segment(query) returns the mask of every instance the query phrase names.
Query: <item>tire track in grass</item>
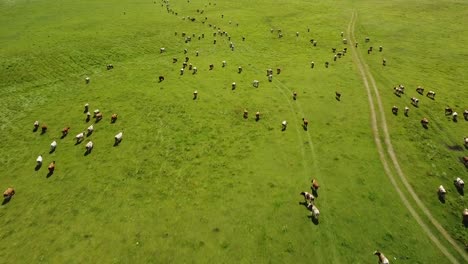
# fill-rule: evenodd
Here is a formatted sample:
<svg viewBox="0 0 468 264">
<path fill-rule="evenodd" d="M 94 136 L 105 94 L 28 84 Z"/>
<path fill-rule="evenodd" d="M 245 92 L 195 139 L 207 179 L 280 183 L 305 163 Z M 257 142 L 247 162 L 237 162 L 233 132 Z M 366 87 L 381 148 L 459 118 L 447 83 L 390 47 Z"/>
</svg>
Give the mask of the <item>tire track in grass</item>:
<svg viewBox="0 0 468 264">
<path fill-rule="evenodd" d="M 390 140 L 380 97 L 374 80 L 366 65 L 362 60 L 355 46 L 351 44 L 352 56 L 361 76 L 367 93 L 371 117 L 371 125 L 380 160 L 388 177 L 403 203 L 410 213 L 430 239 L 449 260 L 453 263 L 459 263 L 457 259 L 448 251 L 434 235 L 427 225 L 423 221 L 397 183 L 387 160 L 380 136 L 379 128 L 377 122 L 377 118 L 376 109 L 374 103 L 374 98 L 371 92 L 369 81 L 371 82 L 379 108 L 381 120 L 381 124 L 384 135 L 384 142 L 393 164 L 400 178 L 404 184 L 406 189 L 415 200 L 417 205 L 426 215 L 439 231 L 462 257 L 468 261 L 466 256 L 463 251 L 432 216 L 421 202 L 409 184 L 399 165 Z M 352 43 L 356 43 L 354 31 L 357 14 L 353 11 L 347 32 Z"/>
</svg>

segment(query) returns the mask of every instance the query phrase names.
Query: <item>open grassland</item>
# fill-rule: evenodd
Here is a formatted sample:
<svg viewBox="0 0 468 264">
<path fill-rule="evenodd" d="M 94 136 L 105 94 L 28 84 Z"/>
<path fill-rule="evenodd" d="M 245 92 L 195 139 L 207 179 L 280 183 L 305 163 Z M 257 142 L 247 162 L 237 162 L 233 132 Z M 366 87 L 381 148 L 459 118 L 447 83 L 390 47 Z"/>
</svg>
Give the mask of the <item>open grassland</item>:
<svg viewBox="0 0 468 264">
<path fill-rule="evenodd" d="M 467 108 L 465 32 L 468 6 L 462 1 L 349 1 L 339 5 L 325 1 L 211 1 L 172 1 L 170 6 L 178 15 L 168 13 L 160 1 L 46 1 L 0 1 L 0 103 L 2 110 L 0 117 L 1 157 L 0 188 L 14 187 L 17 193 L 10 203 L 0 206 L 0 257 L 22 263 L 81 263 L 86 261 L 107 263 L 148 262 L 258 262 L 287 263 L 311 261 L 318 263 L 370 263 L 375 261 L 372 251 L 379 248 L 396 263 L 450 263 L 429 239 L 402 203 L 384 171 L 373 140 L 367 95 L 350 52 L 334 63 L 331 48 L 343 49 L 340 32 L 346 31 L 353 12 L 358 14 L 355 31 L 360 43 L 359 49 L 375 78 L 383 100 L 392 141 L 402 167 L 415 191 L 434 216 L 461 246 L 467 243 L 468 235 L 459 217 L 466 203 L 451 185 L 454 177 L 467 177 L 467 171 L 457 159 L 468 153 L 466 149 L 454 151 L 449 146 L 460 145 L 468 124 L 461 118 L 457 124 L 445 119 L 442 108 L 449 104 L 460 113 Z M 73 137 L 95 121 L 85 122 L 83 107 L 85 103 L 104 112 L 104 119 L 95 125 L 95 132 L 87 139 L 96 143 L 93 152 L 85 157 L 84 142 L 76 146 Z M 309 190 L 311 178 L 317 178 L 322 185 L 316 202 L 321 214 L 318 226 L 310 220 L 299 193 Z M 411 108 L 409 117 L 391 115 L 391 105 L 407 106 L 417 84 L 437 92 L 436 101 L 420 96 L 420 108 Z M 52 177 L 47 177 L 47 168 L 34 171 L 35 157 L 43 153 L 45 166 L 54 159 L 58 167 Z M 178 74 L 185 56 L 199 69 L 197 74 Z M 228 32 L 236 49 L 231 52 L 227 36 L 214 36 L 209 23 Z M 384 46 L 384 52 L 366 56 L 365 36 L 371 37 L 370 46 Z M 442 183 L 449 191 L 445 205 L 438 201 L 434 191 Z M 464 259 L 430 226 L 437 238 L 461 264 Z M 31 133 L 35 119 L 49 126 L 47 134 Z M 407 94 L 399 98 L 393 95 L 393 86 L 401 83 L 407 87 Z M 266 68 L 283 68 L 270 84 L 265 76 Z M 113 136 L 120 131 L 124 132 L 123 143 L 113 148 Z M 432 121 L 427 131 L 418 124 L 423 115 Z M 67 125 L 71 127 L 70 135 L 60 140 L 60 130 Z M 48 148 L 53 139 L 58 141 L 57 150 L 49 155 Z M 190 43 L 184 43 L 181 33 L 195 34 Z M 301 127 L 302 116 L 310 120 L 308 132 Z M 119 119 L 114 125 L 109 122 L 111 113 L 119 113 Z M 289 121 L 288 130 L 281 132 L 281 120 Z M 269 28 L 282 30 L 284 37 L 280 39 Z M 334 99 L 336 89 L 343 94 L 341 102 Z M 242 119 L 243 109 L 249 109 L 249 119 Z M 389 61 L 386 68 L 381 67 L 382 55 Z M 250 83 L 255 79 L 261 80 L 257 90 Z M 258 123 L 253 117 L 256 110 L 262 113 Z M 319 43 L 315 48 L 308 42 L 312 37 Z M 298 100 L 292 101 L 292 91 L 298 91 Z M 110 63 L 116 68 L 107 72 L 105 65 Z M 193 90 L 198 90 L 199 98 L 192 100 Z M 188 16 L 197 18 L 195 22 L 181 19 Z M 164 75 L 166 80 L 158 84 L 158 75 Z M 237 82 L 237 89 L 231 90 L 231 82 Z M 86 75 L 92 79 L 89 85 L 84 82 Z M 237 74 L 237 66 L 242 66 L 244 72 Z M 209 63 L 216 65 L 213 71 L 208 70 Z"/>
</svg>

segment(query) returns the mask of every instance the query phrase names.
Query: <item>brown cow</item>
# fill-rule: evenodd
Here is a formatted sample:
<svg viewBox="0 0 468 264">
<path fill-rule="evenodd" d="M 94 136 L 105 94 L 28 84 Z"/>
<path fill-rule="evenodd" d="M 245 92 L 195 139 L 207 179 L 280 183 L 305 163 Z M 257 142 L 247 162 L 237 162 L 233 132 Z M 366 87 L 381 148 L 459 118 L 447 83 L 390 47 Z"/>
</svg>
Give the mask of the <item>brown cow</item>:
<svg viewBox="0 0 468 264">
<path fill-rule="evenodd" d="M 421 121 L 422 126 L 425 128 L 429 127 L 428 126 L 429 120 L 427 118 L 423 118 Z"/>
<path fill-rule="evenodd" d="M 320 186 L 319 185 L 317 180 L 315 179 L 314 179 L 311 181 L 312 185 L 312 189 L 316 191 L 318 190 Z"/>
<path fill-rule="evenodd" d="M 62 137 L 64 137 L 68 134 L 70 127 L 65 127 L 64 129 L 63 127 L 62 133 Z"/>
<path fill-rule="evenodd" d="M 309 121 L 307 119 L 303 118 L 302 117 L 303 122 L 303 126 L 304 130 L 307 130 L 308 129 L 308 125 Z"/>
<path fill-rule="evenodd" d="M 4 199 L 10 199 L 14 196 L 12 195 L 15 195 L 15 190 L 12 188 L 10 187 L 6 189 L 3 194 Z"/>
<path fill-rule="evenodd" d="M 47 129 L 47 125 L 43 124 L 45 125 L 42 125 L 41 129 L 43 134 L 46 133 Z"/>
<path fill-rule="evenodd" d="M 52 161 L 48 166 L 49 173 L 53 173 L 55 169 L 55 161 Z"/>
<path fill-rule="evenodd" d="M 117 119 L 117 115 L 118 116 L 115 112 L 113 115 L 112 113 L 111 119 L 111 123 L 115 123 Z"/>
</svg>

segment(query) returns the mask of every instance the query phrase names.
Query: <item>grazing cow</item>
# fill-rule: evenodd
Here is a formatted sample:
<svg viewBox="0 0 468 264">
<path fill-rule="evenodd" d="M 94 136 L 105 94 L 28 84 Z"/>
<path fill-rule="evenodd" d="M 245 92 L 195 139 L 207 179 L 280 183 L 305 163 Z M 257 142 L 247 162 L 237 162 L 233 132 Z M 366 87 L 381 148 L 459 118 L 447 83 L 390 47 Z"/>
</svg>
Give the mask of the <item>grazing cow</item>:
<svg viewBox="0 0 468 264">
<path fill-rule="evenodd" d="M 238 70 L 239 75 L 242 71 L 243 70 L 241 66 L 240 67 L 239 65 Z"/>
<path fill-rule="evenodd" d="M 468 110 L 464 110 L 463 115 L 466 121 L 468 121 Z"/>
<path fill-rule="evenodd" d="M 15 190 L 12 188 L 10 187 L 6 189 L 3 194 L 4 199 L 11 199 L 15 194 Z"/>
<path fill-rule="evenodd" d="M 187 54 L 188 50 L 186 49 L 184 49 L 184 54 Z"/>
<path fill-rule="evenodd" d="M 199 55 L 199 51 L 196 51 L 196 55 L 198 58 Z"/>
<path fill-rule="evenodd" d="M 317 41 L 313 41 L 313 46 L 317 46 Z"/>
<path fill-rule="evenodd" d="M 405 105 L 404 112 L 405 116 L 408 116 L 409 110 L 410 109 L 406 106 Z"/>
<path fill-rule="evenodd" d="M 379 251 L 375 251 L 374 254 L 374 255 L 378 256 L 379 260 L 379 264 L 389 264 L 389 260 L 380 252 Z"/>
<path fill-rule="evenodd" d="M 214 65 L 212 64 L 209 65 L 209 70 L 213 70 L 214 69 Z"/>
<path fill-rule="evenodd" d="M 448 107 L 446 107 L 445 110 L 445 115 L 452 115 L 453 113 L 453 112 L 452 108 Z"/>
<path fill-rule="evenodd" d="M 463 211 L 462 216 L 463 221 L 466 225 L 468 222 L 468 210 L 466 207 Z"/>
<path fill-rule="evenodd" d="M 329 64 L 328 60 L 326 63 L 325 61 L 325 67 L 328 68 Z"/>
<path fill-rule="evenodd" d="M 296 100 L 297 98 L 297 92 L 293 91 L 293 100 Z"/>
<path fill-rule="evenodd" d="M 55 169 L 55 161 L 52 161 L 48 166 L 49 173 L 53 173 Z"/>
<path fill-rule="evenodd" d="M 466 167 L 468 167 L 468 156 L 464 156 L 466 157 L 463 157 L 463 162 Z"/>
<path fill-rule="evenodd" d="M 85 145 L 86 150 L 86 154 L 92 153 L 91 152 L 93 148 L 93 143 L 94 142 L 90 141 Z"/>
<path fill-rule="evenodd" d="M 96 117 L 97 114 L 101 112 L 100 111 L 99 109 L 95 109 L 93 113 L 94 114 L 93 117 Z"/>
<path fill-rule="evenodd" d="M 196 89 L 193 93 L 193 100 L 197 99 L 198 93 L 198 92 Z"/>
<path fill-rule="evenodd" d="M 273 74 L 273 70 L 271 69 L 267 69 L 267 74 L 266 75 L 268 76 Z"/>
<path fill-rule="evenodd" d="M 314 68 L 314 62 L 312 60 L 311 64 L 311 68 Z"/>
<path fill-rule="evenodd" d="M 181 68 L 180 71 L 180 75 L 183 75 L 184 73 L 184 68 Z"/>
<path fill-rule="evenodd" d="M 299 35 L 299 32 L 296 32 L 296 37 L 300 36 Z"/>
<path fill-rule="evenodd" d="M 337 100 L 340 100 L 341 96 L 341 93 L 337 91 L 335 91 L 335 95 Z"/>
<path fill-rule="evenodd" d="M 342 39 L 343 44 L 347 44 L 348 42 L 346 38 Z"/>
<path fill-rule="evenodd" d="M 424 88 L 420 86 L 419 85 L 416 89 L 417 92 L 421 95 L 423 95 L 424 91 Z"/>
<path fill-rule="evenodd" d="M 38 131 L 37 130 L 39 126 L 39 121 L 36 120 L 33 125 L 34 125 L 34 131 Z"/>
<path fill-rule="evenodd" d="M 319 218 L 320 213 L 317 207 L 312 203 L 308 203 L 307 207 L 311 212 L 311 216 L 316 220 L 320 219 Z"/>
<path fill-rule="evenodd" d="M 441 184 L 438 188 L 438 195 L 440 200 L 445 201 L 446 190 L 445 189 Z"/>
<path fill-rule="evenodd" d="M 429 127 L 428 126 L 429 120 L 427 118 L 423 118 L 421 121 L 422 126 L 425 128 Z"/>
<path fill-rule="evenodd" d="M 429 91 L 426 96 L 432 99 L 436 99 L 435 98 L 436 93 L 433 91 Z"/>
<path fill-rule="evenodd" d="M 282 123 L 282 129 L 283 131 L 286 130 L 287 126 L 287 122 L 285 119 Z"/>
<path fill-rule="evenodd" d="M 269 82 L 272 82 L 272 79 L 273 75 L 268 75 L 268 78 Z"/>
<path fill-rule="evenodd" d="M 115 135 L 115 145 L 119 144 L 122 140 L 123 136 L 123 132 L 119 132 L 119 133 Z"/>
<path fill-rule="evenodd" d="M 254 119 L 257 121 L 259 121 L 260 117 L 260 113 L 258 110 L 255 115 L 256 118 Z"/>
<path fill-rule="evenodd" d="M 301 192 L 300 195 L 302 195 L 304 198 L 306 203 L 307 202 L 313 202 L 315 199 L 314 195 L 310 193 L 306 192 Z"/>
<path fill-rule="evenodd" d="M 245 109 L 244 108 L 243 116 L 246 120 L 248 117 L 248 111 Z"/>
<path fill-rule="evenodd" d="M 56 148 L 57 144 L 58 143 L 54 140 L 50 145 L 50 152 L 54 152 Z"/>
<path fill-rule="evenodd" d="M 314 179 L 311 181 L 312 185 L 312 190 L 316 192 L 316 190 L 317 192 L 320 186 L 318 183 L 319 182 L 315 179 Z"/>
<path fill-rule="evenodd" d="M 111 123 L 115 123 L 118 117 L 118 116 L 115 112 L 113 115 L 112 113 L 111 119 Z"/>
<path fill-rule="evenodd" d="M 232 86 L 232 90 L 236 89 L 236 84 L 234 81 L 231 86 Z"/>
<path fill-rule="evenodd" d="M 398 113 L 398 107 L 397 106 L 393 106 L 392 109 L 392 113 L 395 115 L 399 114 Z"/>
<path fill-rule="evenodd" d="M 337 59 L 337 55 L 334 55 L 334 61 L 338 60 Z"/>
<path fill-rule="evenodd" d="M 452 115 L 452 120 L 455 122 L 459 121 L 458 120 L 458 113 L 457 112 L 453 112 Z"/>
<path fill-rule="evenodd" d="M 278 35 L 279 38 L 282 38 L 283 36 L 282 32 L 281 34 L 280 32 Z"/>
<path fill-rule="evenodd" d="M 89 121 L 91 117 L 91 113 L 88 111 L 86 114 L 87 118 L 86 119 L 87 123 Z"/>
<path fill-rule="evenodd" d="M 419 99 L 418 99 L 414 97 L 411 98 L 411 103 L 416 107 L 418 107 Z"/>
<path fill-rule="evenodd" d="M 41 128 L 41 130 L 42 134 L 46 133 L 47 129 L 47 125 L 43 124 Z"/>
<path fill-rule="evenodd" d="M 189 63 L 188 68 L 188 70 L 192 70 L 193 66 L 191 63 Z"/>
<path fill-rule="evenodd" d="M 86 103 L 84 106 L 84 111 L 83 112 L 85 113 L 89 111 L 89 103 Z"/>
<path fill-rule="evenodd" d="M 91 125 L 87 128 L 87 133 L 88 135 L 92 134 L 93 130 L 94 132 L 94 127 L 95 126 Z"/>
<path fill-rule="evenodd" d="M 165 80 L 164 76 L 160 75 L 159 78 L 159 82 L 161 82 Z"/>
<path fill-rule="evenodd" d="M 193 74 L 196 74 L 197 72 L 197 67 L 193 67 Z"/>
<path fill-rule="evenodd" d="M 225 67 L 226 65 L 226 61 L 222 61 L 222 67 Z"/>
<path fill-rule="evenodd" d="M 382 52 L 383 51 L 383 47 L 381 46 L 379 46 L 379 52 Z"/>
<path fill-rule="evenodd" d="M 258 88 L 259 86 L 259 81 L 258 80 L 254 80 L 253 83 L 253 87 Z"/>
<path fill-rule="evenodd" d="M 160 48 L 160 53 L 162 53 L 166 51 L 165 48 Z M 175 34 L 177 35 L 177 31 Z"/>
<path fill-rule="evenodd" d="M 386 59 L 383 59 L 382 61 L 382 65 L 385 66 L 386 66 Z"/>
<path fill-rule="evenodd" d="M 468 137 L 464 137 L 464 146 L 468 148 Z"/>
<path fill-rule="evenodd" d="M 85 78 L 85 83 L 88 84 L 90 83 L 90 78 L 88 77 Z"/>
<path fill-rule="evenodd" d="M 454 185 L 456 186 L 457 190 L 462 191 L 463 191 L 464 187 L 464 182 L 461 178 L 457 177 L 454 181 Z"/>
<path fill-rule="evenodd" d="M 358 42 L 356 42 L 355 45 L 356 49 L 358 46 Z"/>
<path fill-rule="evenodd" d="M 173 63 L 175 63 L 179 60 L 178 59 L 174 57 L 173 59 Z"/>
<path fill-rule="evenodd" d="M 41 166 L 43 161 L 43 159 L 42 155 L 39 155 L 36 160 L 36 162 L 37 166 Z"/>
<path fill-rule="evenodd" d="M 66 127 L 62 129 L 62 137 L 64 137 L 68 134 L 70 127 Z"/>
<path fill-rule="evenodd" d="M 96 122 L 97 122 L 101 120 L 102 120 L 103 116 L 103 114 L 101 113 L 97 113 L 95 117 L 96 117 Z"/>
<path fill-rule="evenodd" d="M 281 68 L 277 68 L 277 74 L 280 74 L 281 72 Z"/>
<path fill-rule="evenodd" d="M 307 119 L 303 118 L 302 117 L 303 125 L 304 130 L 307 130 L 309 121 Z"/>
<path fill-rule="evenodd" d="M 107 70 L 110 70 L 114 68 L 115 67 L 111 64 L 108 64 L 107 66 Z"/>
<path fill-rule="evenodd" d="M 332 53 L 336 53 L 336 48 L 332 48 Z"/>
<path fill-rule="evenodd" d="M 80 133 L 75 136 L 76 142 L 77 144 L 81 142 L 84 138 L 85 132 L 82 132 Z"/>
</svg>

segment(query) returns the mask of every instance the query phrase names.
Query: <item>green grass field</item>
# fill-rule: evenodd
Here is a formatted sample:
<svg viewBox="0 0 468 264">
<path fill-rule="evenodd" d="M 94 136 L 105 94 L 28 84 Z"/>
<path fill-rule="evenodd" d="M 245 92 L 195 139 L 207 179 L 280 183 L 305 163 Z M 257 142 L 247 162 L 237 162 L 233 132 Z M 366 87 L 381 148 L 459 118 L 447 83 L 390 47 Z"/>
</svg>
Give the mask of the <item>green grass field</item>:
<svg viewBox="0 0 468 264">
<path fill-rule="evenodd" d="M 461 213 L 468 205 L 452 184 L 456 176 L 468 180 L 468 172 L 458 158 L 468 155 L 468 149 L 462 147 L 463 137 L 468 136 L 468 123 L 461 114 L 468 107 L 467 50 L 468 3 L 462 0 L 352 1 L 241 1 L 210 0 L 171 1 L 169 6 L 177 15 L 168 12 L 162 1 L 123 0 L 115 1 L 52 1 L 0 0 L 0 120 L 1 154 L 0 190 L 14 186 L 16 194 L 9 203 L 0 206 L 0 262 L 35 263 L 255 263 L 378 263 L 373 251 L 379 249 L 394 263 L 467 263 L 466 249 L 462 254 L 444 237 L 414 200 L 399 177 L 396 183 L 432 234 L 449 253 L 444 254 L 408 210 L 384 169 L 371 126 L 372 115 L 356 56 L 360 56 L 373 76 L 382 100 L 386 122 L 398 161 L 412 188 L 434 218 L 462 250 L 468 245 L 468 233 L 461 220 Z M 311 178 L 317 178 L 321 185 L 316 203 L 321 212 L 319 224 L 313 223 L 299 193 L 309 191 Z M 102 111 L 105 119 L 95 125 L 95 132 L 78 146 L 73 137 L 95 122 L 87 122 L 83 109 L 85 102 Z M 179 71 L 186 56 L 199 72 L 194 75 L 187 70 L 180 76 Z M 416 94 L 418 84 L 437 93 L 435 100 Z M 447 105 L 459 112 L 459 122 L 453 122 L 443 114 Z M 446 204 L 438 201 L 436 190 L 441 183 L 448 191 Z M 353 31 L 359 44 L 354 51 L 349 30 L 354 12 L 357 16 Z M 32 132 L 35 119 L 48 126 L 47 133 Z M 348 49 L 346 55 L 334 62 L 331 48 Z M 279 67 L 283 71 L 268 82 L 265 69 Z M 404 84 L 407 92 L 400 98 L 393 95 L 393 86 Z M 120 146 L 113 146 L 113 136 L 123 130 L 124 138 Z M 56 173 L 47 178 L 47 164 L 56 160 Z M 91 155 L 85 155 L 85 143 L 91 139 L 95 145 Z M 35 171 L 35 158 L 44 155 L 44 167 Z M 213 36 L 215 24 L 231 36 Z M 423 129 L 419 122 L 424 116 L 430 119 L 429 129 Z M 409 105 L 413 95 L 421 100 L 419 109 Z M 57 151 L 49 154 L 49 145 L 54 140 L 58 141 Z M 71 126 L 70 134 L 61 140 L 61 129 Z M 301 128 L 303 116 L 310 122 L 308 131 Z M 120 116 L 115 124 L 109 123 L 112 112 Z M 390 112 L 393 104 L 401 109 L 396 117 Z M 404 106 L 411 107 L 408 118 L 402 114 Z M 285 131 L 280 131 L 283 119 L 290 123 Z M 192 36 L 192 41 L 185 43 L 182 32 Z M 349 39 L 348 45 L 342 43 L 341 31 Z M 251 86 L 254 79 L 261 81 L 258 89 Z M 255 122 L 255 111 L 261 111 L 261 120 Z M 335 100 L 335 90 L 342 93 L 341 101 Z M 242 119 L 244 109 L 249 110 L 249 119 Z M 160 74 L 166 78 L 161 84 L 156 80 Z M 198 99 L 193 101 L 193 90 L 198 90 Z M 367 54 L 368 46 L 374 46 L 373 54 Z M 106 64 L 114 64 L 114 70 L 106 70 Z M 293 90 L 299 94 L 297 100 L 292 100 Z M 235 51 L 228 49 L 231 40 L 235 45 Z M 312 38 L 318 42 L 316 48 L 309 42 Z M 237 82 L 237 89 L 231 90 L 231 82 Z M 282 30 L 283 38 L 278 38 L 277 28 Z"/>
</svg>

